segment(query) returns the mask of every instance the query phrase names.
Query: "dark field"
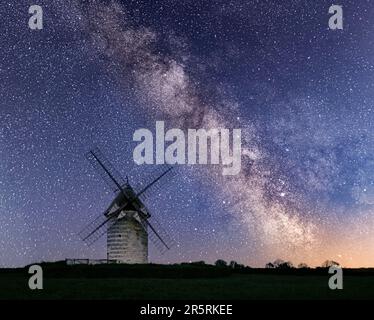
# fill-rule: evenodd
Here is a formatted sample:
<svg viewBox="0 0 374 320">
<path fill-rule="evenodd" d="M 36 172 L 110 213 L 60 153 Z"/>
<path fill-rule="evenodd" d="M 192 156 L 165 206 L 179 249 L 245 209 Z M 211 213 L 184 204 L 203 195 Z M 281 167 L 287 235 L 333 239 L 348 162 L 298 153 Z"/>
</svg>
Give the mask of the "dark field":
<svg viewBox="0 0 374 320">
<path fill-rule="evenodd" d="M 344 290 L 330 290 L 327 283 L 330 276 L 326 270 L 285 270 L 247 269 L 236 271 L 227 268 L 184 266 L 161 266 L 149 265 L 147 266 L 85 266 L 63 267 L 59 266 L 43 267 L 44 273 L 44 289 L 32 291 L 28 288 L 28 282 L 29 276 L 26 269 L 0 270 L 0 299 L 138 299 L 156 300 L 161 299 L 212 299 L 216 300 L 223 299 L 234 300 L 257 299 L 374 299 L 374 273 L 372 269 L 350 269 L 344 270 Z"/>
</svg>

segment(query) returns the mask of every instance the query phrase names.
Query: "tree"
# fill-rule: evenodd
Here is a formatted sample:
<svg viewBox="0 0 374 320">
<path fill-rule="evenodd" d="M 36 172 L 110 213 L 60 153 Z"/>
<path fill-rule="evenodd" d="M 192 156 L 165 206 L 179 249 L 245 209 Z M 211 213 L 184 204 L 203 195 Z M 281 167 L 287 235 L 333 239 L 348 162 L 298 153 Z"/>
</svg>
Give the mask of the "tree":
<svg viewBox="0 0 374 320">
<path fill-rule="evenodd" d="M 227 262 L 221 259 L 219 259 L 215 262 L 215 266 L 220 267 L 227 267 Z"/>
<path fill-rule="evenodd" d="M 341 265 L 337 262 L 332 260 L 327 260 L 323 262 L 321 266 L 323 268 L 330 268 L 332 266 L 339 266 Z"/>
<path fill-rule="evenodd" d="M 279 264 L 277 268 L 280 269 L 289 269 L 294 268 L 294 267 L 292 263 L 293 262 L 287 261 L 285 262 L 284 262 L 280 264 Z"/>
<path fill-rule="evenodd" d="M 273 262 L 274 268 L 279 268 L 279 266 L 285 263 L 285 261 L 281 259 L 277 259 Z"/>
<path fill-rule="evenodd" d="M 196 262 L 191 262 L 191 265 L 205 265 L 206 264 L 205 261 L 194 261 Z"/>
<path fill-rule="evenodd" d="M 271 263 L 270 262 L 264 267 L 268 268 L 285 269 L 293 268 L 293 266 L 292 262 L 288 261 L 285 261 L 281 259 L 278 259 Z"/>
<path fill-rule="evenodd" d="M 242 269 L 246 267 L 244 265 L 239 263 L 235 261 L 230 261 L 229 266 L 230 268 L 237 269 Z"/>
<path fill-rule="evenodd" d="M 309 266 L 305 263 L 300 263 L 298 266 L 299 269 L 309 269 Z"/>
</svg>

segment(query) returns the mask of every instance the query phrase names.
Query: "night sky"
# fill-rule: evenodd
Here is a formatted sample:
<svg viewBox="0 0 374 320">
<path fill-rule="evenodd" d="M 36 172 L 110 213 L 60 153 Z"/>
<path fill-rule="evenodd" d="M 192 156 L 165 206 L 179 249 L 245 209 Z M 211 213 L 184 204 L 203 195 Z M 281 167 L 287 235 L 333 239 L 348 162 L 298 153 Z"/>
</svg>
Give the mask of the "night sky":
<svg viewBox="0 0 374 320">
<path fill-rule="evenodd" d="M 148 1 L 81 1 L 75 0 L 4 1 L 0 7 L 1 24 L 0 72 L 0 266 L 21 266 L 32 262 L 79 258 L 106 258 L 105 237 L 89 248 L 76 235 L 88 222 L 105 210 L 114 195 L 86 160 L 83 154 L 97 145 L 124 176 L 128 174 L 131 181 L 137 181 L 145 175 L 134 163 L 132 134 L 141 127 L 155 131 L 155 120 L 163 120 L 168 128 L 241 128 L 243 137 L 242 171 L 237 177 L 222 176 L 217 166 L 178 166 L 178 174 L 148 200 L 147 205 L 175 241 L 174 247 L 164 255 L 150 247 L 151 262 L 214 261 L 221 258 L 257 267 L 278 258 L 319 266 L 325 259 L 332 259 L 346 266 L 374 266 L 374 2 L 367 0 L 338 0 L 344 11 L 344 30 L 328 30 L 330 1 L 265 1 L 220 0 Z M 44 8 L 44 29 L 37 31 L 28 29 L 28 6 L 38 4 Z"/>
</svg>

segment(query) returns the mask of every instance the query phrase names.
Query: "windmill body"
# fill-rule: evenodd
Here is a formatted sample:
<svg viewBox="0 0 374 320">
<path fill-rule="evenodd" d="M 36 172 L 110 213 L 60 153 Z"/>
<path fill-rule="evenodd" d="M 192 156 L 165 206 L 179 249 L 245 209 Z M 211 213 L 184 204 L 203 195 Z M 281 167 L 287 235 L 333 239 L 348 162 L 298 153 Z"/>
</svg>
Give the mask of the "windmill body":
<svg viewBox="0 0 374 320">
<path fill-rule="evenodd" d="M 118 219 L 118 221 L 107 230 L 107 259 L 119 263 L 143 264 L 148 263 L 148 237 L 147 233 L 143 228 L 141 224 L 140 219 L 135 211 L 125 211 L 123 217 Z"/>
<path fill-rule="evenodd" d="M 116 220 L 118 220 L 107 229 L 107 259 L 119 263 L 143 264 L 148 263 L 148 234 L 146 225 L 143 225 L 141 218 L 133 205 L 129 204 L 118 214 Z M 119 194 L 108 209 L 109 215 L 117 210 L 124 205 L 125 199 L 121 192 Z M 128 194 L 134 193 L 133 191 L 128 185 L 126 192 Z M 138 199 L 137 203 L 138 207 L 143 208 L 145 207 Z"/>
</svg>

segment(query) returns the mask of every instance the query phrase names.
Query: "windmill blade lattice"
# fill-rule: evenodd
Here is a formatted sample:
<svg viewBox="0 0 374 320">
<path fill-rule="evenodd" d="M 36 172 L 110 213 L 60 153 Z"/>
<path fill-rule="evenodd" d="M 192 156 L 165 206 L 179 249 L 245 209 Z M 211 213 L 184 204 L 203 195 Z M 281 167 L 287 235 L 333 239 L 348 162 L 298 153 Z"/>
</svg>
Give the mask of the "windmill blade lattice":
<svg viewBox="0 0 374 320">
<path fill-rule="evenodd" d="M 135 192 L 141 200 L 145 200 L 150 197 L 154 193 L 160 191 L 161 187 L 165 185 L 169 180 L 169 179 L 177 174 L 175 168 L 169 165 L 159 165 L 149 174 L 145 180 L 136 182 L 132 184 L 132 186 Z"/>
<path fill-rule="evenodd" d="M 106 233 L 108 227 L 110 227 L 116 219 L 113 217 L 108 218 L 105 214 L 100 214 L 84 228 L 79 232 L 79 236 L 86 244 L 90 246 L 91 245 L 95 242 L 103 235 Z"/>
<path fill-rule="evenodd" d="M 175 245 L 175 242 L 166 231 L 162 226 L 160 222 L 153 216 L 151 214 L 151 218 L 147 221 L 150 225 L 151 223 L 155 230 L 157 230 L 158 235 L 162 238 L 163 242 L 160 239 L 152 230 L 148 232 L 149 237 L 155 247 L 163 254 Z M 166 242 L 167 246 L 165 246 L 164 242 L 165 244 Z"/>
<path fill-rule="evenodd" d="M 114 192 L 120 191 L 125 184 L 126 186 L 126 182 L 118 171 L 114 167 L 110 161 L 103 155 L 99 148 L 95 148 L 87 153 L 86 156 L 87 159 L 102 178 L 111 189 Z"/>
</svg>

